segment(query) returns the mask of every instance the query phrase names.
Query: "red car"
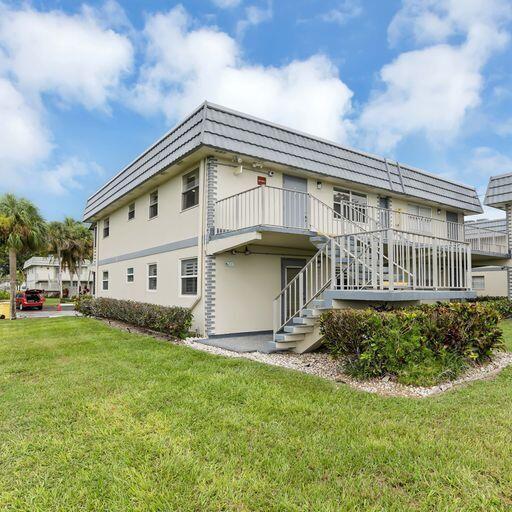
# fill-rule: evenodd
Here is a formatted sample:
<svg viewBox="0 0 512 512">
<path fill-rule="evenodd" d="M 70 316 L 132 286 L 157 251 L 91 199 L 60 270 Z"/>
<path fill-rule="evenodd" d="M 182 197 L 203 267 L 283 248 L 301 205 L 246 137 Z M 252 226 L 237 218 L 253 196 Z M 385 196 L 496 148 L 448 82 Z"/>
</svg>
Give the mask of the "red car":
<svg viewBox="0 0 512 512">
<path fill-rule="evenodd" d="M 21 310 L 31 308 L 36 308 L 42 310 L 45 299 L 43 295 L 41 290 L 25 290 L 27 291 L 17 293 L 16 298 L 16 307 Z"/>
</svg>

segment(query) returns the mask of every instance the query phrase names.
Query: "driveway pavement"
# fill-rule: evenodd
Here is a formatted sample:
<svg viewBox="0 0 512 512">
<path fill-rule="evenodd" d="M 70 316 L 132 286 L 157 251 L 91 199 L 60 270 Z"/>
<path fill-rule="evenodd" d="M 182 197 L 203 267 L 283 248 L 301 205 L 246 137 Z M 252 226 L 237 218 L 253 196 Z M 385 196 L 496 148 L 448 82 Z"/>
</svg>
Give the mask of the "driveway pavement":
<svg viewBox="0 0 512 512">
<path fill-rule="evenodd" d="M 29 310 L 23 310 L 21 311 L 17 310 L 17 318 L 21 319 L 40 318 L 54 318 L 59 317 L 78 316 L 82 315 L 78 312 L 74 311 L 74 307 L 64 307 L 62 311 L 58 311 L 57 306 L 51 305 L 53 306 L 44 306 L 42 310 L 31 309 Z"/>
</svg>

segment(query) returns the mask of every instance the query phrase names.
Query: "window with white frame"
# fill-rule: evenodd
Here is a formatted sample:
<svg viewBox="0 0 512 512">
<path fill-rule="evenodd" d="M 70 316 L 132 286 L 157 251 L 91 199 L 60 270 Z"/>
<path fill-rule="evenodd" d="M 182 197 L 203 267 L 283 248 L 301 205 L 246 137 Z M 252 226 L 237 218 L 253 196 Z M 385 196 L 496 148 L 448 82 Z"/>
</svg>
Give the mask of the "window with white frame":
<svg viewBox="0 0 512 512">
<path fill-rule="evenodd" d="M 108 217 L 103 220 L 103 238 L 105 238 L 109 237 L 110 230 L 109 229 L 109 217 Z"/>
<path fill-rule="evenodd" d="M 198 271 L 198 259 L 196 258 L 187 259 L 181 260 L 181 295 L 197 295 Z"/>
<path fill-rule="evenodd" d="M 107 271 L 103 271 L 102 276 L 102 289 L 104 290 L 108 290 L 109 288 L 109 272 Z"/>
<path fill-rule="evenodd" d="M 333 207 L 338 218 L 343 217 L 355 222 L 363 223 L 367 222 L 367 195 L 362 193 L 356 192 L 350 190 L 334 187 Z"/>
<path fill-rule="evenodd" d="M 128 207 L 128 220 L 133 220 L 135 217 L 135 203 L 131 203 Z"/>
<path fill-rule="evenodd" d="M 484 290 L 485 288 L 485 276 L 472 276 L 472 288 L 475 290 Z"/>
<path fill-rule="evenodd" d="M 410 230 L 422 233 L 431 233 L 432 229 L 432 209 L 431 207 L 414 204 L 408 204 L 407 209 L 408 215 L 405 224 L 402 228 L 406 230 Z"/>
<path fill-rule="evenodd" d="M 152 291 L 157 290 L 157 265 L 158 264 L 154 263 L 148 265 L 148 290 Z"/>
<path fill-rule="evenodd" d="M 198 205 L 199 201 L 199 170 L 197 169 L 183 176 L 182 180 L 182 210 L 185 210 L 194 206 Z"/>
<path fill-rule="evenodd" d="M 134 268 L 132 267 L 128 267 L 127 269 L 126 278 L 128 283 L 130 283 L 134 282 Z"/>
<path fill-rule="evenodd" d="M 151 192 L 149 198 L 149 219 L 155 218 L 158 214 L 158 190 L 154 190 L 156 191 Z"/>
</svg>

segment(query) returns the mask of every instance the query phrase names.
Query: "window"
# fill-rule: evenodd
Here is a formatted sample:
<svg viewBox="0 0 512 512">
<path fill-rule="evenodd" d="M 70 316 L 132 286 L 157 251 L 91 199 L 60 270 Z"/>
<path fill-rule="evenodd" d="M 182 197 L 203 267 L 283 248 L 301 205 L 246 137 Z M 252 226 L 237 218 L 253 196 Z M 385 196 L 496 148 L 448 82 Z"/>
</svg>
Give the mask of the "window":
<svg viewBox="0 0 512 512">
<path fill-rule="evenodd" d="M 432 218 L 432 208 L 415 204 L 408 204 L 407 209 L 410 214 L 428 218 Z"/>
<path fill-rule="evenodd" d="M 415 204 L 408 204 L 407 207 L 408 214 L 410 214 L 406 220 L 404 227 L 405 230 L 410 230 L 422 233 L 431 233 L 432 229 L 432 208 Z"/>
<path fill-rule="evenodd" d="M 109 288 L 109 272 L 107 271 L 103 271 L 102 278 L 102 289 L 104 290 L 108 290 Z"/>
<path fill-rule="evenodd" d="M 131 220 L 135 218 L 135 203 L 131 203 L 128 207 L 128 220 Z"/>
<path fill-rule="evenodd" d="M 103 222 L 103 238 L 105 238 L 109 237 L 109 218 L 105 218 Z"/>
<path fill-rule="evenodd" d="M 472 276 L 472 288 L 475 290 L 484 290 L 485 288 L 485 277 L 483 276 Z"/>
<path fill-rule="evenodd" d="M 129 267 L 128 269 L 127 267 L 127 275 L 126 273 L 127 278 L 127 282 L 130 283 L 134 282 L 134 269 L 133 267 Z"/>
<path fill-rule="evenodd" d="M 148 267 L 148 290 L 152 291 L 157 290 L 157 264 L 149 264 Z"/>
<path fill-rule="evenodd" d="M 199 171 L 197 169 L 183 176 L 182 193 L 182 210 L 185 210 L 194 206 L 198 205 L 199 201 Z"/>
<path fill-rule="evenodd" d="M 150 192 L 149 211 L 149 219 L 155 218 L 158 214 L 158 190 L 156 190 L 151 193 Z"/>
<path fill-rule="evenodd" d="M 343 217 L 355 222 L 366 223 L 367 221 L 367 196 L 364 194 L 334 187 L 334 209 L 338 218 Z"/>
<path fill-rule="evenodd" d="M 197 293 L 198 262 L 197 258 L 181 260 L 181 295 L 196 295 Z"/>
</svg>

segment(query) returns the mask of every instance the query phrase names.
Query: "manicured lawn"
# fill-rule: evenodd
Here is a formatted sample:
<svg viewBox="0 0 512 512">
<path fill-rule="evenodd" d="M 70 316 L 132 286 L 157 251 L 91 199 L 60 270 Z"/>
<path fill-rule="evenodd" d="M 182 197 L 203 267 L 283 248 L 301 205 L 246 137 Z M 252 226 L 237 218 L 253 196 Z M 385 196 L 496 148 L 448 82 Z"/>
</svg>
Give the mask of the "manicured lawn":
<svg viewBox="0 0 512 512">
<path fill-rule="evenodd" d="M 63 318 L 0 323 L 0 510 L 177 511 L 380 511 L 413 510 L 417 511 L 512 510 L 512 367 L 492 381 L 480 382 L 435 398 L 419 400 L 384 398 L 363 393 L 313 377 L 243 360 L 222 358 L 119 331 L 91 319 Z M 512 348 L 512 324 L 507 322 L 508 347 Z"/>
</svg>

